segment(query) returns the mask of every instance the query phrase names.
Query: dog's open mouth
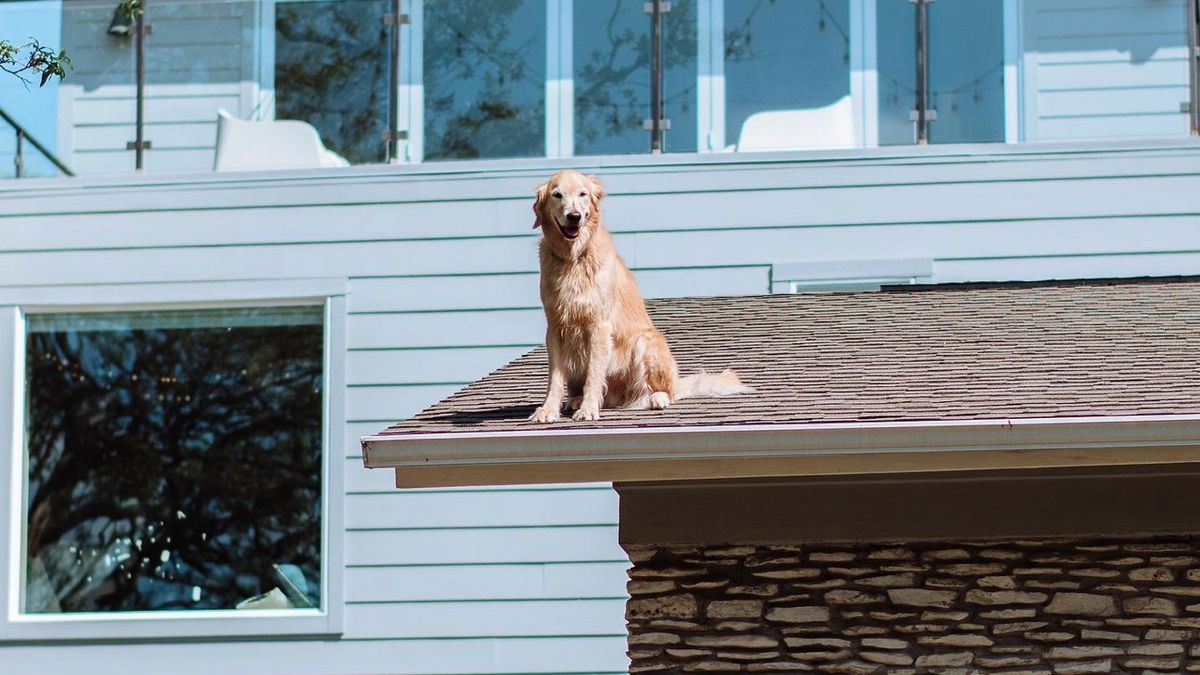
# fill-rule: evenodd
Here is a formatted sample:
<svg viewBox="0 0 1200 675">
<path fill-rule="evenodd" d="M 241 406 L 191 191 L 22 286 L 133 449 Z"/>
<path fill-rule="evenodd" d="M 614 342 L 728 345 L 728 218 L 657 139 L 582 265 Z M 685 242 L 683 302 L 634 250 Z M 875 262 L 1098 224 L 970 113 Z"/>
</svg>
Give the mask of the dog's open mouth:
<svg viewBox="0 0 1200 675">
<path fill-rule="evenodd" d="M 559 228 L 564 237 L 570 240 L 577 238 L 579 236 L 581 228 L 578 223 L 569 223 L 567 224 L 560 224 Z"/>
</svg>

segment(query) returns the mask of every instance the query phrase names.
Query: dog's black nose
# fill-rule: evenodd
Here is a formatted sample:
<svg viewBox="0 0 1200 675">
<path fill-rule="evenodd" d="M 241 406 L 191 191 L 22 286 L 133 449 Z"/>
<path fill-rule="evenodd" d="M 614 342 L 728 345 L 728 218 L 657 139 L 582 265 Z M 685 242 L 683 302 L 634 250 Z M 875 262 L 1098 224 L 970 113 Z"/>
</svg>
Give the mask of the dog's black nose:
<svg viewBox="0 0 1200 675">
<path fill-rule="evenodd" d="M 573 224 L 577 224 L 581 219 L 581 213 L 577 212 L 571 212 L 566 215 L 568 221 Z"/>
</svg>

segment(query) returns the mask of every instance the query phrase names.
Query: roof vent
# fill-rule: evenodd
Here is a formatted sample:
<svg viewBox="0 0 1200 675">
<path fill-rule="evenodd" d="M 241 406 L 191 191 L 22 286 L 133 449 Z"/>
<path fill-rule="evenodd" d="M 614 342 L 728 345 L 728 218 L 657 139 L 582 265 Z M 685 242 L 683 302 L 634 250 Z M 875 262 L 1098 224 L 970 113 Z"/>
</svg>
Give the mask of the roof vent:
<svg viewBox="0 0 1200 675">
<path fill-rule="evenodd" d="M 778 263 L 772 265 L 771 282 L 771 292 L 776 293 L 879 291 L 881 286 L 932 283 L 932 260 L 927 258 L 888 259 Z"/>
</svg>

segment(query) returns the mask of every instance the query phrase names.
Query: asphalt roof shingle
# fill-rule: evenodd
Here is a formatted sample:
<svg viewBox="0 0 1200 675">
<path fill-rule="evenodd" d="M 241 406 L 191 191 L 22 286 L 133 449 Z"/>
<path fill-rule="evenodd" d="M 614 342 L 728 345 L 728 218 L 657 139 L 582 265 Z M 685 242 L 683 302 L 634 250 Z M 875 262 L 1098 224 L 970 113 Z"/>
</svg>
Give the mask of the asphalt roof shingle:
<svg viewBox="0 0 1200 675">
<path fill-rule="evenodd" d="M 1200 277 L 1123 280 L 893 287 L 877 292 L 668 299 L 647 303 L 656 324 L 666 335 L 683 374 L 732 367 L 755 392 L 732 397 L 686 399 L 664 411 L 604 409 L 598 422 L 561 421 L 547 426 L 525 421 L 543 397 L 547 367 L 545 350 L 538 348 L 410 418 L 388 428 L 381 436 L 452 432 L 701 425 L 994 419 L 1200 413 Z"/>
</svg>

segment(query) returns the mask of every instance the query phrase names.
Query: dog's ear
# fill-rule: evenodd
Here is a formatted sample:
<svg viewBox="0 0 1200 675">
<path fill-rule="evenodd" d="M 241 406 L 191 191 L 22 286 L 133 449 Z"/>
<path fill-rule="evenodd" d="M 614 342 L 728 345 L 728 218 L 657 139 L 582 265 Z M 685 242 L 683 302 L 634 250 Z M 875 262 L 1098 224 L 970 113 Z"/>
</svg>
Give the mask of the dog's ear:
<svg viewBox="0 0 1200 675">
<path fill-rule="evenodd" d="M 606 191 L 604 185 L 596 175 L 587 175 L 586 178 L 590 186 L 590 193 L 594 203 L 597 203 L 606 196 Z"/>
<path fill-rule="evenodd" d="M 532 229 L 537 229 L 543 225 L 542 220 L 543 207 L 549 191 L 549 182 L 540 185 L 536 190 L 535 195 L 536 195 L 533 207 L 535 218 Z"/>
</svg>

